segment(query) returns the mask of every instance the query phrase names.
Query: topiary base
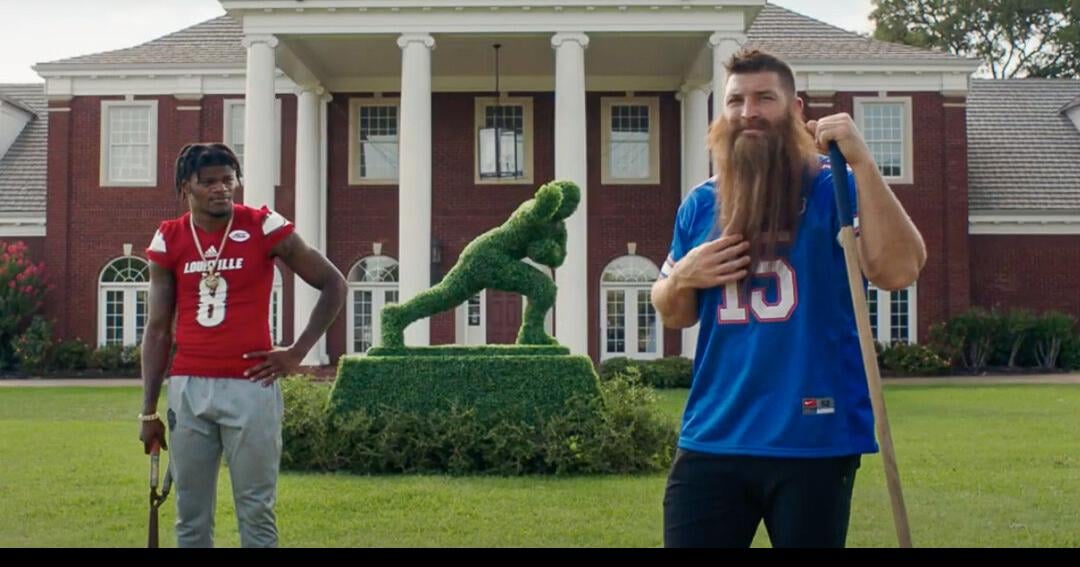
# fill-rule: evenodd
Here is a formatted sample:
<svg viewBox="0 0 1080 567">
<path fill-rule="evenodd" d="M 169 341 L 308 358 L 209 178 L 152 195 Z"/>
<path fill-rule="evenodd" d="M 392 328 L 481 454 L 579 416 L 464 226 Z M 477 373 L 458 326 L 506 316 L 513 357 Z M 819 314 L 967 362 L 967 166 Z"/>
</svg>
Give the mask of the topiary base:
<svg viewBox="0 0 1080 567">
<path fill-rule="evenodd" d="M 473 408 L 481 421 L 513 419 L 526 423 L 536 423 L 564 411 L 567 403 L 575 394 L 589 398 L 599 396 L 598 379 L 590 359 L 582 355 L 550 354 L 565 347 L 466 347 L 454 346 L 374 350 L 374 354 L 345 356 L 339 361 L 338 376 L 329 400 L 332 414 L 342 415 L 362 409 L 373 415 L 386 407 L 398 411 L 422 413 L 445 411 L 454 408 Z"/>
</svg>

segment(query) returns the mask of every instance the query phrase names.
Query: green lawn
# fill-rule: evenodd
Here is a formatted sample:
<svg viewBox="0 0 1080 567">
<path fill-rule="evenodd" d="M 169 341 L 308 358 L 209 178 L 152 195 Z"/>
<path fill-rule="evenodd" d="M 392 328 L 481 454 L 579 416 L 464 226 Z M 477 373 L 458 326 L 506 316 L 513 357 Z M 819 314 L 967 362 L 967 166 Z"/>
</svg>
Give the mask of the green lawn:
<svg viewBox="0 0 1080 567">
<path fill-rule="evenodd" d="M 916 546 L 1080 547 L 1080 387 L 1027 385 L 994 387 L 896 386 L 887 390 L 890 415 Z M 534 478 L 362 477 L 284 473 L 281 479 L 278 510 L 282 546 L 657 546 L 661 544 L 661 504 L 665 474 L 633 477 Z M 146 535 L 147 458 L 142 454 L 135 417 L 142 397 L 138 388 L 4 388 L 0 390 L 0 547 L 143 546 Z M 850 547 L 894 546 L 895 540 L 879 456 L 865 457 L 857 482 L 849 540 Z M 238 546 L 228 476 L 221 474 L 216 544 Z M 661 392 L 662 407 L 676 419 L 681 411 L 686 391 Z M 172 498 L 162 511 L 162 545 L 172 546 Z M 760 532 L 757 545 L 768 545 Z"/>
</svg>

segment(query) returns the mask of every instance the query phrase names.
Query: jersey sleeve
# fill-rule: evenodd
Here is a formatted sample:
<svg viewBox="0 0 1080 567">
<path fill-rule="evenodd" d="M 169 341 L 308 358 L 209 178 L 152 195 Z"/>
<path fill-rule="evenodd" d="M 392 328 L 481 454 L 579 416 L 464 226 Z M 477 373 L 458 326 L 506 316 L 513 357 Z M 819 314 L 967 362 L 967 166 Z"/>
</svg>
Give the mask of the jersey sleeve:
<svg viewBox="0 0 1080 567">
<path fill-rule="evenodd" d="M 275 211 L 271 210 L 264 206 L 260 210 L 261 228 L 263 239 L 265 252 L 269 255 L 272 249 L 285 238 L 295 232 L 295 225 L 289 221 L 283 216 Z"/>
<path fill-rule="evenodd" d="M 668 277 L 677 262 L 684 257 L 692 246 L 691 230 L 697 210 L 696 204 L 697 200 L 693 198 L 686 198 L 680 207 L 676 216 L 671 244 L 668 255 L 660 272 L 660 280 Z"/>
<path fill-rule="evenodd" d="M 171 271 L 175 265 L 175 251 L 176 243 L 174 242 L 170 245 L 168 236 L 172 236 L 168 222 L 162 222 L 155 232 L 149 245 L 145 250 L 147 258 L 159 265 Z"/>
</svg>

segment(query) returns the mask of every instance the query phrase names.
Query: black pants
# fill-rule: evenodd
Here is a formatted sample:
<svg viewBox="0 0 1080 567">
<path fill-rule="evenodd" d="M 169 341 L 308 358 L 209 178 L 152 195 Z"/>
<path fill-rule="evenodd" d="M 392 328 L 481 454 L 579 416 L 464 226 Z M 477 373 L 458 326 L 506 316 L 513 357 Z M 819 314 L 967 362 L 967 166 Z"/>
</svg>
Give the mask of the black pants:
<svg viewBox="0 0 1080 567">
<path fill-rule="evenodd" d="M 664 547 L 750 547 L 760 521 L 764 520 L 773 547 L 843 547 L 846 539 L 853 485 L 860 459 L 859 455 L 830 458 L 774 458 L 711 455 L 679 449 L 668 480 L 664 501 Z"/>
</svg>

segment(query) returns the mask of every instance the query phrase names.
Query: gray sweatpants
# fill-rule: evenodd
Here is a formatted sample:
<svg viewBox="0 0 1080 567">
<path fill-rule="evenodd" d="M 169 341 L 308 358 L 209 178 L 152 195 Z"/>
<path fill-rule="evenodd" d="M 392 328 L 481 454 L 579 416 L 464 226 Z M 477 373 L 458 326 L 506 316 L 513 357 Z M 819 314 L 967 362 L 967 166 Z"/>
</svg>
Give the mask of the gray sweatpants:
<svg viewBox="0 0 1080 567">
<path fill-rule="evenodd" d="M 225 456 L 231 480 L 242 547 L 276 547 L 278 539 L 274 509 L 282 443 L 283 400 L 278 382 L 268 388 L 244 379 L 231 379 L 173 376 L 169 378 L 168 399 L 171 433 L 169 442 L 177 508 L 176 531 L 178 547 L 212 547 L 217 480 L 221 456 Z"/>
</svg>

